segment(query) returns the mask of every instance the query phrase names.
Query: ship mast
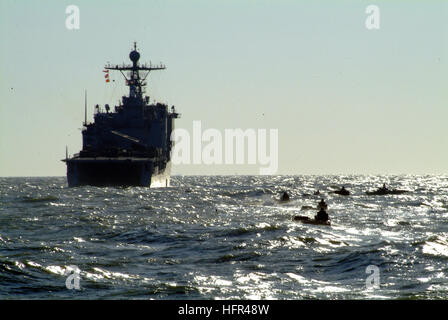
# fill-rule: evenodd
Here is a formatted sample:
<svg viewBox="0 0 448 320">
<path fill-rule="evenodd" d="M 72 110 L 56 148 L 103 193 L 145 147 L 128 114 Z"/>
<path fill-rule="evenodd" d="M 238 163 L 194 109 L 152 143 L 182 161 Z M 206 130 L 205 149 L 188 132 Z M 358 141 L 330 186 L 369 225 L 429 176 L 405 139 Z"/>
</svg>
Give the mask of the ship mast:
<svg viewBox="0 0 448 320">
<path fill-rule="evenodd" d="M 114 66 L 109 64 L 105 66 L 105 70 L 116 70 L 120 71 L 126 80 L 126 85 L 129 86 L 129 97 L 137 99 L 142 101 L 142 87 L 147 86 L 145 81 L 150 72 L 154 70 L 162 70 L 166 69 L 166 66 L 162 64 L 157 65 L 147 64 L 139 64 L 138 62 L 140 55 L 138 51 L 137 52 L 136 42 L 134 42 L 134 50 L 130 52 L 129 57 L 132 62 L 132 65 L 128 64 L 116 65 Z M 148 71 L 143 77 L 140 77 L 140 71 Z M 127 77 L 122 71 L 130 71 Z"/>
<path fill-rule="evenodd" d="M 87 126 L 87 90 L 85 90 L 85 113 L 84 126 Z"/>
</svg>

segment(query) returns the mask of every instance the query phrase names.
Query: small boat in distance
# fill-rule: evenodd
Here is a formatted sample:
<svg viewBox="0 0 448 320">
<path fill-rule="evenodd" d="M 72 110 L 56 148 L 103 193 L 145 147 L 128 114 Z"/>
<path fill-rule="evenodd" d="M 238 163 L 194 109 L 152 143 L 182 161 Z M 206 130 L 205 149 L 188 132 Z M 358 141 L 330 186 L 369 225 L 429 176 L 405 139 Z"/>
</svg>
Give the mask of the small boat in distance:
<svg viewBox="0 0 448 320">
<path fill-rule="evenodd" d="M 326 211 L 328 207 L 323 198 L 319 203 L 317 207 L 318 207 L 319 211 L 313 219 L 306 216 L 296 216 L 294 217 L 294 221 L 299 221 L 306 224 L 323 225 L 328 225 L 332 224 L 330 222 L 328 213 Z"/>
<path fill-rule="evenodd" d="M 306 216 L 295 216 L 294 219 L 294 221 L 299 221 L 305 224 L 322 225 L 331 225 L 331 223 L 329 220 L 325 221 L 318 220 L 310 218 Z"/>
<path fill-rule="evenodd" d="M 333 191 L 332 193 L 340 195 L 346 196 L 350 195 L 350 192 L 347 190 L 346 190 L 344 186 L 339 190 Z"/>
<path fill-rule="evenodd" d="M 383 186 L 383 187 L 376 189 L 378 190 L 372 191 L 366 191 L 365 193 L 368 195 L 397 195 L 409 192 L 406 190 L 392 189 L 388 189 L 384 183 Z"/>
<path fill-rule="evenodd" d="M 279 199 L 275 199 L 279 202 L 287 202 L 291 199 L 290 198 L 289 194 L 285 191 L 284 190 L 281 194 L 281 195 Z"/>
</svg>

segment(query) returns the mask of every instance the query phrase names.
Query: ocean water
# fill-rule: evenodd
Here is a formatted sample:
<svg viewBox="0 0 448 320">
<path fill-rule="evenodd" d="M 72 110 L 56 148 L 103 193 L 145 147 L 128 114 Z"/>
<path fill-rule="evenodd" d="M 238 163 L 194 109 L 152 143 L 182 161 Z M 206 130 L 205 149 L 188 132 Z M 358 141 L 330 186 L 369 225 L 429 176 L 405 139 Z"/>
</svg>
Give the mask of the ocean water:
<svg viewBox="0 0 448 320">
<path fill-rule="evenodd" d="M 448 299 L 448 176 L 178 176 L 172 177 L 172 187 L 166 189 L 81 187 L 67 188 L 65 178 L 0 178 L 0 299 Z M 332 226 L 307 225 L 293 221 L 294 215 L 314 216 L 316 210 L 301 210 L 302 206 L 315 206 L 322 196 L 328 204 Z M 383 182 L 393 187 L 413 191 L 403 195 L 367 196 L 364 192 L 381 186 Z M 353 193 L 345 198 L 329 192 L 343 185 Z M 292 200 L 281 204 L 275 199 L 286 189 Z M 366 285 L 373 282 L 371 276 L 375 276 L 379 286 Z M 317 188 L 321 191 L 321 197 L 312 195 Z M 369 272 L 368 266 L 374 266 L 376 274 Z"/>
</svg>

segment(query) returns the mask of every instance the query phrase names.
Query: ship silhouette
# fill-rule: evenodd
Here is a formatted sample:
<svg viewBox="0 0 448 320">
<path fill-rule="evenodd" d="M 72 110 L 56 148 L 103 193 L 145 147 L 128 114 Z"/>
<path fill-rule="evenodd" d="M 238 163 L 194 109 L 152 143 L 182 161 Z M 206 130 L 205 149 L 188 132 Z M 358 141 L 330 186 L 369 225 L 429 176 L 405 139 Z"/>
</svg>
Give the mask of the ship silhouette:
<svg viewBox="0 0 448 320">
<path fill-rule="evenodd" d="M 137 50 L 136 42 L 129 56 L 133 64 L 113 65 L 105 65 L 106 73 L 110 70 L 120 71 L 124 77 L 129 88 L 129 96 L 122 96 L 122 101 L 111 111 L 109 105 L 105 104 L 105 110 L 95 105 L 94 123 L 87 123 L 86 115 L 82 132 L 83 146 L 80 152 L 63 160 L 67 166 L 67 178 L 68 186 L 73 187 L 85 185 L 100 186 L 127 186 L 166 187 L 170 185 L 171 154 L 172 144 L 170 137 L 174 127 L 174 120 L 179 117 L 173 105 L 170 111 L 168 105 L 161 103 L 150 104 L 149 97 L 143 95 L 147 77 L 151 71 L 164 70 L 165 65 L 139 64 L 140 54 Z M 87 115 L 87 101 L 84 109 Z"/>
</svg>

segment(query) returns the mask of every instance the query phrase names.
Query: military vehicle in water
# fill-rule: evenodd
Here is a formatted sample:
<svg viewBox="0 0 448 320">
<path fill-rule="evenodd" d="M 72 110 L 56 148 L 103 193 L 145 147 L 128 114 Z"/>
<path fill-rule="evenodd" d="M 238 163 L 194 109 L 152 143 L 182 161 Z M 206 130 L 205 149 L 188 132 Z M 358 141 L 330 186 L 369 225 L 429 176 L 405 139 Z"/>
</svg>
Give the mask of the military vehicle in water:
<svg viewBox="0 0 448 320">
<path fill-rule="evenodd" d="M 170 156 L 172 147 L 171 134 L 174 128 L 174 119 L 179 117 L 173 105 L 170 111 L 166 104 L 158 103 L 150 104 L 148 96 L 143 97 L 145 81 L 151 71 L 166 69 L 164 65 L 139 64 L 140 55 L 134 42 L 134 48 L 129 55 L 132 65 L 105 65 L 106 73 L 110 70 L 120 71 L 125 78 L 126 84 L 129 88 L 129 96 L 122 96 L 122 100 L 111 112 L 109 105 L 105 104 L 105 111 L 101 110 L 99 106 L 95 106 L 94 123 L 87 123 L 87 116 L 85 116 L 84 127 L 82 132 L 83 146 L 81 152 L 63 160 L 67 166 L 67 179 L 69 187 L 86 185 L 101 186 L 140 186 L 153 187 L 170 186 Z M 87 102 L 84 110 L 87 115 Z"/>
</svg>

